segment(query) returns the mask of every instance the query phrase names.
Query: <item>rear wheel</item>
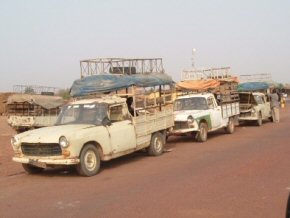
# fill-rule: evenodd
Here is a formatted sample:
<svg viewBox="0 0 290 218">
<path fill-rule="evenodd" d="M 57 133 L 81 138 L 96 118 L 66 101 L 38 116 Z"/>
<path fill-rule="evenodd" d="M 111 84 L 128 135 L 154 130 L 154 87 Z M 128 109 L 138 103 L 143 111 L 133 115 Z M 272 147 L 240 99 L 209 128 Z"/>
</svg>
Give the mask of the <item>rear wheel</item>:
<svg viewBox="0 0 290 218">
<path fill-rule="evenodd" d="M 157 156 L 162 154 L 164 149 L 164 142 L 163 137 L 161 133 L 157 132 L 158 133 L 154 133 L 152 136 L 150 145 L 148 149 L 148 154 L 152 156 Z"/>
<path fill-rule="evenodd" d="M 259 116 L 257 121 L 257 125 L 260 126 L 262 125 L 262 115 L 260 111 Z"/>
<path fill-rule="evenodd" d="M 82 149 L 80 157 L 80 162 L 76 167 L 77 172 L 81 175 L 83 176 L 87 176 L 87 177 L 95 175 L 99 172 L 100 168 L 100 157 L 99 153 L 97 149 L 94 145 L 90 144 L 88 144 Z"/>
<path fill-rule="evenodd" d="M 197 131 L 197 135 L 196 137 L 198 142 L 205 142 L 207 140 L 208 128 L 207 124 L 204 122 L 203 121 L 200 125 L 199 129 L 200 129 L 198 133 Z"/>
<path fill-rule="evenodd" d="M 235 127 L 234 123 L 234 119 L 232 118 L 233 117 L 229 118 L 229 121 L 227 127 L 225 128 L 226 132 L 226 133 L 230 134 L 234 133 Z"/>
<path fill-rule="evenodd" d="M 45 169 L 36 166 L 30 165 L 32 164 L 22 164 L 23 169 L 28 173 L 31 174 L 36 174 L 41 172 Z"/>
</svg>

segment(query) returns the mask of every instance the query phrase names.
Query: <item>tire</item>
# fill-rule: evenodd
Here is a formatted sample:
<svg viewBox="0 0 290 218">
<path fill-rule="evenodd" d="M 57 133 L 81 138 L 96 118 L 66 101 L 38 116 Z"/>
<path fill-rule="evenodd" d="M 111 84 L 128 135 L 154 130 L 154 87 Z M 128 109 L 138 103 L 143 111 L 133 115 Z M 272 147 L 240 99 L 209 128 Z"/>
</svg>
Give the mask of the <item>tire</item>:
<svg viewBox="0 0 290 218">
<path fill-rule="evenodd" d="M 230 134 L 234 133 L 235 127 L 234 120 L 231 116 L 231 118 L 229 118 L 229 121 L 227 127 L 225 128 L 226 132 L 226 133 Z"/>
<path fill-rule="evenodd" d="M 36 174 L 40 173 L 45 169 L 35 166 L 34 166 L 30 164 L 24 164 L 23 162 L 22 166 L 25 171 L 29 174 Z"/>
<path fill-rule="evenodd" d="M 99 172 L 100 168 L 100 164 L 101 160 L 100 159 L 100 155 L 97 149 L 94 145 L 90 144 L 87 144 L 82 150 L 80 156 L 80 162 L 77 166 L 76 164 L 76 169 L 79 175 L 88 177 L 96 175 Z"/>
<path fill-rule="evenodd" d="M 164 149 L 164 144 L 163 135 L 161 133 L 157 132 L 153 134 L 151 140 L 150 145 L 148 149 L 148 154 L 151 156 L 158 156 L 162 154 Z"/>
<path fill-rule="evenodd" d="M 274 120 L 272 116 L 270 116 L 269 119 L 271 122 L 274 122 Z"/>
<path fill-rule="evenodd" d="M 259 116 L 257 122 L 257 126 L 261 126 L 262 124 L 262 116 L 261 112 L 259 112 Z"/>
<path fill-rule="evenodd" d="M 290 218 L 290 194 L 289 192 L 288 197 L 286 208 L 286 218 Z"/>
<path fill-rule="evenodd" d="M 204 122 L 203 121 L 200 125 L 199 129 L 201 130 L 198 132 L 197 133 L 196 138 L 198 142 L 205 142 L 207 139 L 208 131 L 208 127 L 206 123 Z"/>
</svg>

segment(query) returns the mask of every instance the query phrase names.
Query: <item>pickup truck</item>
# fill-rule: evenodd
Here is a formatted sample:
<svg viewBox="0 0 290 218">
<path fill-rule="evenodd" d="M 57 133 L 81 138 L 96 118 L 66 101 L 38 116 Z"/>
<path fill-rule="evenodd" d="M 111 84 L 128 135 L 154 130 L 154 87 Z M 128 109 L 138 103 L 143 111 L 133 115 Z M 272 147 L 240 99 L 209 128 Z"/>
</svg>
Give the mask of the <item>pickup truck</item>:
<svg viewBox="0 0 290 218">
<path fill-rule="evenodd" d="M 257 125 L 260 126 L 262 125 L 263 121 L 268 119 L 272 120 L 271 110 L 270 105 L 270 103 L 267 97 L 264 93 L 258 92 L 241 92 L 239 93 L 240 105 L 240 112 L 239 121 L 244 122 L 248 122 L 252 121 L 256 122 Z"/>
<path fill-rule="evenodd" d="M 173 79 L 162 72 L 158 73 L 134 75 L 123 75 L 105 74 L 89 76 L 83 78 L 75 81 L 71 89 L 71 94 L 74 100 L 63 107 L 54 126 L 27 131 L 12 137 L 11 142 L 14 152 L 13 161 L 21 163 L 25 171 L 29 173 L 38 173 L 47 167 L 51 167 L 67 165 L 74 165 L 78 173 L 83 176 L 93 176 L 99 172 L 101 161 L 106 161 L 140 150 L 147 150 L 148 154 L 154 156 L 162 155 L 167 133 L 174 126 L 173 111 L 173 103 L 172 92 L 169 92 L 173 85 Z M 130 62 L 131 66 L 139 60 L 134 59 Z M 140 60 L 141 64 L 146 61 Z M 109 64 L 113 62 L 109 60 Z M 99 60 L 95 63 L 99 64 Z M 118 65 L 123 66 L 122 63 Z"/>
<path fill-rule="evenodd" d="M 171 134 L 176 135 L 181 135 L 192 134 L 198 142 L 205 142 L 207 139 L 208 133 L 219 129 L 224 128 L 226 132 L 230 134 L 234 132 L 235 124 L 237 120 L 239 113 L 239 101 L 230 101 L 218 104 L 218 103 L 213 93 L 197 93 L 195 94 L 191 94 L 178 97 L 175 101 L 174 108 L 174 128 Z M 221 101 L 221 97 L 219 100 Z"/>
</svg>

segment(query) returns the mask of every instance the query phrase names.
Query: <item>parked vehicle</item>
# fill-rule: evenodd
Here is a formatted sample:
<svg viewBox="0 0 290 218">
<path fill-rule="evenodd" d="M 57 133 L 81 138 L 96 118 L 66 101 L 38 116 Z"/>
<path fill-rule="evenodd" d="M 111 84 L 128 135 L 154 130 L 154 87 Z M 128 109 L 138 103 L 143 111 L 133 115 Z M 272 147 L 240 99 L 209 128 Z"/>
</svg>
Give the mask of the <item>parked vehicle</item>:
<svg viewBox="0 0 290 218">
<path fill-rule="evenodd" d="M 216 100 L 214 95 L 210 93 L 201 93 L 199 94 L 192 94 L 179 97 L 175 100 L 174 109 L 174 118 L 175 122 L 174 127 L 172 134 L 177 135 L 184 135 L 189 133 L 195 136 L 195 139 L 200 142 L 205 142 L 207 139 L 208 133 L 225 127 L 225 131 L 230 134 L 234 132 L 235 124 L 237 120 L 239 113 L 239 102 L 235 100 L 228 102 L 223 102 L 219 105 Z"/>
<path fill-rule="evenodd" d="M 99 172 L 101 161 L 107 161 L 145 148 L 149 155 L 157 156 L 163 153 L 166 135 L 169 130 L 174 124 L 173 116 L 172 79 L 163 72 L 163 68 L 159 71 L 151 61 L 161 62 L 158 67 L 162 66 L 161 59 L 108 59 L 93 60 L 85 60 L 85 64 L 92 64 L 89 69 L 101 69 L 94 65 L 100 64 L 105 65 L 114 63 L 127 68 L 117 67 L 118 74 L 110 73 L 97 73 L 91 76 L 82 76 L 82 79 L 75 81 L 71 89 L 71 95 L 76 99 L 63 107 L 55 126 L 25 132 L 12 137 L 11 142 L 15 153 L 13 160 L 22 164 L 24 169 L 29 173 L 40 173 L 44 168 L 62 165 L 75 165 L 77 172 L 84 176 L 93 176 Z M 144 69 L 149 67 L 147 72 L 139 71 L 138 66 Z M 131 69 L 134 75 L 130 73 Z"/>
<path fill-rule="evenodd" d="M 8 97 L 6 104 L 6 109 L 7 121 L 9 125 L 19 133 L 25 131 L 32 129 L 54 125 L 57 119 L 57 117 L 60 111 L 60 107 L 64 104 L 64 100 L 58 96 L 51 96 L 32 94 L 13 94 Z"/>
<path fill-rule="evenodd" d="M 259 126 L 261 126 L 264 120 L 270 119 L 272 120 L 271 110 L 270 105 L 270 103 L 267 97 L 264 93 L 258 92 L 241 92 L 239 93 L 240 103 L 240 110 L 239 121 L 247 121 L 245 122 L 254 121 Z"/>
</svg>

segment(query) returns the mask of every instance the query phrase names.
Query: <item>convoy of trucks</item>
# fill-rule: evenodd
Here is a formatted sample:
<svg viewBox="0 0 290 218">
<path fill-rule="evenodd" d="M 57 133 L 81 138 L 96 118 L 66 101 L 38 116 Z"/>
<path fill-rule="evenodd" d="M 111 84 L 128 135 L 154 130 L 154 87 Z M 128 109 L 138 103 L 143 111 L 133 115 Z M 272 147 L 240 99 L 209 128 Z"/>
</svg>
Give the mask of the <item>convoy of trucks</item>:
<svg viewBox="0 0 290 218">
<path fill-rule="evenodd" d="M 270 118 L 268 108 L 260 106 L 260 102 L 265 101 L 263 105 L 268 105 L 265 95 L 255 93 L 247 94 L 237 92 L 238 79 L 228 74 L 229 68 L 217 68 L 210 70 L 198 71 L 198 75 L 189 75 L 197 72 L 187 72 L 184 80 L 175 84 L 169 75 L 164 72 L 162 59 L 158 58 L 144 59 L 98 58 L 81 61 L 81 78 L 73 82 L 70 93 L 73 98 L 67 104 L 63 105 L 54 125 L 23 132 L 12 137 L 11 142 L 14 152 L 13 160 L 21 164 L 27 173 L 40 173 L 44 168 L 68 165 L 73 165 L 81 176 L 93 176 L 100 171 L 101 161 L 106 161 L 140 150 L 147 151 L 148 155 L 157 156 L 162 154 L 167 139 L 173 135 L 191 135 L 199 142 L 206 142 L 209 132 L 224 128 L 226 133 L 232 134 L 239 120 L 254 119 L 246 116 L 248 112 L 255 115 L 259 126 L 263 119 Z"/>
</svg>

